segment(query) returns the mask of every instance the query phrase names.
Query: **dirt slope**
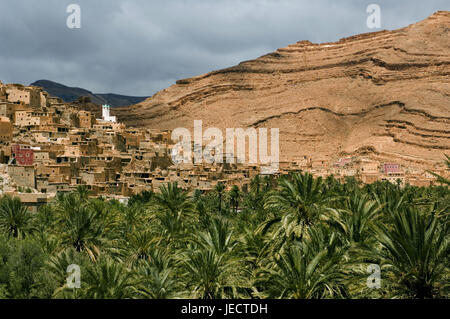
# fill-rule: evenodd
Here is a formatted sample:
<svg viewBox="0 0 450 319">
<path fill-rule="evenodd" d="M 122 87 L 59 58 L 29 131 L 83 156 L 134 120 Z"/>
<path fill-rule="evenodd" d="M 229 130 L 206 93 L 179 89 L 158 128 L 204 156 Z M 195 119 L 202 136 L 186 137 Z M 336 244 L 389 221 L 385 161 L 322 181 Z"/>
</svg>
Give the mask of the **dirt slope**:
<svg viewBox="0 0 450 319">
<path fill-rule="evenodd" d="M 223 129 L 229 127 L 280 127 L 280 159 L 289 160 L 301 155 L 332 159 L 345 154 L 368 153 L 375 158 L 427 165 L 433 162 L 442 161 L 444 152 L 450 153 L 450 11 L 441 11 L 420 22 L 401 29 L 357 35 L 332 43 L 318 44 L 302 41 L 256 59 L 244 62 L 236 66 L 183 80 L 136 105 L 116 109 L 112 112 L 128 125 L 164 129 L 173 129 L 177 127 L 192 127 L 195 119 L 203 119 L 204 127 L 213 126 Z"/>
</svg>

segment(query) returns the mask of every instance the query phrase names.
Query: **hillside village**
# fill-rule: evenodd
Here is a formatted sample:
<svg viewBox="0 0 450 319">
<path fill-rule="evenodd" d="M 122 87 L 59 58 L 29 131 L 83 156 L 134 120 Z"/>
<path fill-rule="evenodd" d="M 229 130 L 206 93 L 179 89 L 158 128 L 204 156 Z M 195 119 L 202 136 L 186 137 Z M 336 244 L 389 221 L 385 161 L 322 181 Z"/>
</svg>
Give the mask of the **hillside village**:
<svg viewBox="0 0 450 319">
<path fill-rule="evenodd" d="M 161 131 L 151 128 L 137 128 L 127 127 L 110 114 L 109 106 L 103 105 L 100 119 L 91 112 L 52 96 L 38 87 L 0 83 L 0 193 L 17 196 L 29 207 L 33 209 L 47 202 L 59 192 L 70 192 L 80 185 L 85 185 L 90 191 L 92 196 L 101 196 L 126 201 L 128 197 L 146 190 L 157 191 L 162 184 L 176 181 L 180 187 L 189 190 L 197 189 L 210 190 L 220 181 L 229 189 L 233 185 L 243 186 L 260 173 L 259 165 L 237 164 L 173 164 L 170 155 L 173 144 L 170 131 Z M 388 180 L 394 183 L 428 186 L 436 182 L 434 176 L 422 168 L 404 167 L 397 162 L 387 163 L 378 161 L 366 156 L 324 159 L 306 155 L 288 162 L 280 162 L 278 174 L 284 174 L 290 171 L 304 170 L 323 177 L 333 175 L 337 178 L 343 180 L 347 177 L 354 177 L 365 183 L 370 183 L 380 180 Z M 428 168 L 442 175 L 448 176 L 448 172 L 442 164 Z"/>
</svg>

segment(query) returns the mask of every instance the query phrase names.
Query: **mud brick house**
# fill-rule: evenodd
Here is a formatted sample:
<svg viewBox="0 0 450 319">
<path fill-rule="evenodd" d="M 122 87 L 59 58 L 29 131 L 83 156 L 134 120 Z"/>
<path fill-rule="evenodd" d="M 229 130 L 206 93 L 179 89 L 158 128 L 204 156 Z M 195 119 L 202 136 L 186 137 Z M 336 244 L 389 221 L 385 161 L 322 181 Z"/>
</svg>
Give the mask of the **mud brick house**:
<svg viewBox="0 0 450 319">
<path fill-rule="evenodd" d="M 397 184 L 397 183 L 404 184 L 405 182 L 405 175 L 402 173 L 391 173 L 393 174 L 388 174 L 381 176 L 381 180 L 385 181 L 389 181 L 390 183 Z"/>
<path fill-rule="evenodd" d="M 361 181 L 366 184 L 370 184 L 375 182 L 379 180 L 380 176 L 380 174 L 376 173 L 362 173 L 360 176 Z"/>
<path fill-rule="evenodd" d="M 3 143 L 5 144 L 0 144 L 0 152 L 1 152 L 3 157 L 2 158 L 2 163 L 7 164 L 12 158 L 12 152 L 11 145 L 8 144 L 10 143 Z"/>
<path fill-rule="evenodd" d="M 44 91 L 40 88 L 31 86 L 25 86 L 18 84 L 10 84 L 6 86 L 6 97 L 9 102 L 28 105 L 32 108 L 38 109 L 47 106 L 48 100 L 49 95 Z"/>
<path fill-rule="evenodd" d="M 95 156 L 99 153 L 98 150 L 96 143 L 94 142 L 82 141 L 84 142 L 76 142 L 72 144 L 66 145 L 65 144 L 64 155 L 67 156 L 73 156 L 77 157 L 84 156 Z"/>
<path fill-rule="evenodd" d="M 401 172 L 400 165 L 401 164 L 391 163 L 385 163 L 383 166 L 384 175 L 385 174 L 397 174 Z"/>
<path fill-rule="evenodd" d="M 49 157 L 55 161 L 57 156 L 60 155 L 64 154 L 65 145 L 63 144 L 58 144 L 54 143 L 50 144 L 51 143 L 46 143 L 41 146 L 42 151 L 43 150 L 48 151 L 49 155 Z"/>
<path fill-rule="evenodd" d="M 45 143 L 51 141 L 56 141 L 59 139 L 63 139 L 67 137 L 68 128 L 64 125 L 60 124 L 54 124 L 50 125 L 31 126 L 25 131 L 31 133 L 35 139 L 41 143 Z"/>
<path fill-rule="evenodd" d="M 388 181 L 395 184 L 400 182 L 402 184 L 406 183 L 405 182 L 405 176 L 404 172 L 402 172 L 400 164 L 394 163 L 385 163 L 383 166 L 383 173 L 385 173 L 381 176 L 381 180 Z"/>
<path fill-rule="evenodd" d="M 1 101 L 0 99 L 0 116 L 9 118 L 12 123 L 14 123 L 15 116 L 16 104 L 5 101 Z"/>
<path fill-rule="evenodd" d="M 15 103 L 20 103 L 20 102 L 27 105 L 32 105 L 37 106 L 35 105 L 40 104 L 40 96 L 39 92 L 27 90 L 24 86 L 12 84 L 13 85 L 9 85 L 6 89 L 6 93 L 8 101 Z"/>
<path fill-rule="evenodd" d="M 96 121 L 95 117 L 91 112 L 87 111 L 80 111 L 78 114 L 78 127 L 83 128 L 91 129 L 96 123 Z"/>
<path fill-rule="evenodd" d="M 85 170 L 80 172 L 79 174 L 81 178 L 82 183 L 87 184 L 103 183 L 113 181 L 117 180 L 116 179 L 116 170 L 114 169 L 102 167 L 98 167 L 98 168 L 92 171 L 87 171 Z"/>
<path fill-rule="evenodd" d="M 360 166 L 360 170 L 362 173 L 373 174 L 377 174 L 380 172 L 379 169 L 379 163 L 374 161 L 362 160 L 361 161 L 359 165 Z"/>
<path fill-rule="evenodd" d="M 75 190 L 76 187 L 71 185 L 71 182 L 66 182 L 63 178 L 59 178 L 58 177 L 59 181 L 49 181 L 49 177 L 45 176 L 37 176 L 36 179 L 36 188 L 39 192 L 44 193 L 50 193 L 67 192 Z"/>
<path fill-rule="evenodd" d="M 47 188 L 48 189 L 42 189 L 42 192 L 45 193 L 51 193 L 68 192 L 73 191 L 77 188 L 73 187 L 71 187 L 70 183 L 66 182 L 61 182 L 59 183 L 48 183 Z"/>
<path fill-rule="evenodd" d="M 148 140 L 149 139 L 154 142 L 163 143 L 170 143 L 172 142 L 171 137 L 171 132 L 166 130 L 164 131 L 160 131 L 153 129 L 149 129 L 147 132 L 148 136 Z"/>
<path fill-rule="evenodd" d="M 340 167 L 344 167 L 350 164 L 351 164 L 352 160 L 352 158 L 348 157 L 344 158 L 341 158 L 333 164 L 335 165 L 333 166 Z"/>
<path fill-rule="evenodd" d="M 36 166 L 36 173 L 38 177 L 47 177 L 49 182 L 58 183 L 67 182 L 71 180 L 71 176 L 76 174 L 76 168 L 69 164 L 46 164 L 48 165 Z"/>
<path fill-rule="evenodd" d="M 6 88 L 4 84 L 0 81 L 0 100 L 2 99 L 6 99 Z"/>
<path fill-rule="evenodd" d="M 6 194 L 11 196 L 14 197 L 18 197 L 28 210 L 32 212 L 37 212 L 39 207 L 48 203 L 50 199 L 48 195 L 44 194 L 23 193 L 11 192 L 7 192 Z"/>
<path fill-rule="evenodd" d="M 299 157 L 298 157 L 293 160 L 293 164 L 299 168 L 302 169 L 302 168 L 306 168 L 310 166 L 310 162 L 307 156 L 301 156 Z"/>
<path fill-rule="evenodd" d="M 74 105 L 49 96 L 38 88 L 15 85 L 4 86 L 0 82 L 0 160 L 12 181 L 11 188 L 26 187 L 42 193 L 52 194 L 74 190 L 79 185 L 85 185 L 93 192 L 93 196 L 128 196 L 147 190 L 159 191 L 159 186 L 171 182 L 177 182 L 180 187 L 190 191 L 194 189 L 210 190 L 221 180 L 228 189 L 233 185 L 246 186 L 252 178 L 262 173 L 260 164 L 237 163 L 237 157 L 232 154 L 224 154 L 224 163 L 182 163 L 177 165 L 173 163 L 171 153 L 174 143 L 171 139 L 171 132 L 138 127 L 128 128 L 107 114 L 103 114 L 103 118 L 96 120 L 92 109 L 82 110 L 80 104 Z M 371 183 L 378 180 L 388 180 L 395 183 L 397 179 L 417 185 L 424 185 L 434 182 L 434 178 L 417 169 L 402 172 L 400 164 L 387 162 L 383 165 L 369 157 L 361 156 L 345 157 L 336 161 L 339 155 L 328 157 L 317 154 L 315 158 L 300 154 L 290 159 L 284 159 L 278 163 L 279 171 L 272 175 L 279 176 L 294 171 L 308 171 L 316 176 L 325 176 L 336 173 L 338 179 L 344 180 L 346 176 L 356 176 L 365 183 Z M 26 199 L 31 207 L 37 207 L 40 196 L 32 197 Z M 228 155 L 235 160 L 232 164 L 226 162 Z M 434 171 L 438 172 L 437 167 L 430 168 Z"/>
<path fill-rule="evenodd" d="M 50 153 L 48 151 L 42 150 L 34 150 L 34 163 L 39 164 L 51 163 Z"/>
<path fill-rule="evenodd" d="M 98 183 L 91 185 L 87 185 L 87 187 L 93 194 L 98 195 L 104 194 L 113 195 L 131 196 L 132 192 L 127 187 L 126 183 L 120 182 L 108 182 L 104 183 Z"/>
<path fill-rule="evenodd" d="M 10 119 L 7 117 L 0 116 L 0 142 L 2 142 L 3 143 L 12 141 L 13 133 L 13 126 L 11 123 Z"/>
<path fill-rule="evenodd" d="M 40 120 L 39 116 L 33 116 L 34 112 L 31 110 L 19 110 L 15 112 L 15 125 L 22 126 L 40 125 Z"/>
<path fill-rule="evenodd" d="M 411 185 L 413 186 L 422 187 L 426 187 L 434 184 L 435 180 L 435 178 L 431 178 L 423 176 L 418 175 L 414 176 L 412 175 L 405 178 L 406 183 Z"/>
<path fill-rule="evenodd" d="M 106 122 L 100 119 L 97 119 L 96 122 L 97 122 L 93 127 L 94 130 L 102 132 L 104 131 L 121 132 L 125 130 L 125 125 L 121 123 Z"/>
<path fill-rule="evenodd" d="M 311 168 L 313 169 L 320 170 L 326 168 L 328 165 L 328 161 L 325 159 L 312 159 L 311 162 Z"/>
<path fill-rule="evenodd" d="M 35 168 L 32 166 L 26 166 L 8 165 L 8 174 L 16 184 L 17 186 L 22 187 L 26 187 L 31 189 L 35 189 L 36 185 L 35 174 Z"/>
<path fill-rule="evenodd" d="M 51 113 L 35 111 L 36 110 L 19 110 L 15 112 L 15 125 L 22 126 L 37 126 L 42 125 L 57 124 L 53 122 L 53 114 Z"/>
<path fill-rule="evenodd" d="M 126 149 L 129 150 L 133 149 L 137 149 L 140 147 L 140 143 L 145 140 L 145 132 L 137 130 L 134 130 L 128 129 L 124 132 L 123 133 L 123 137 L 125 138 L 126 142 Z"/>
<path fill-rule="evenodd" d="M 15 159 L 17 165 L 28 166 L 29 166 L 33 165 L 34 161 L 34 150 L 29 147 L 31 146 L 22 145 L 18 144 L 14 144 L 11 148 L 12 154 Z"/>
</svg>

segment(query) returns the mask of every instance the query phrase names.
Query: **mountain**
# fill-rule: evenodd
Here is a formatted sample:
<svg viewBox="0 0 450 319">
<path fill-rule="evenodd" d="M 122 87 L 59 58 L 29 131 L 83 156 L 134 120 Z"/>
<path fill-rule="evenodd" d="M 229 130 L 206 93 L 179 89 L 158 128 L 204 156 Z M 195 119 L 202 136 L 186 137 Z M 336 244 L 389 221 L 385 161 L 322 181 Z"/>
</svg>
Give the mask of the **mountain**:
<svg viewBox="0 0 450 319">
<path fill-rule="evenodd" d="M 82 88 L 73 87 L 69 87 L 62 84 L 47 80 L 38 80 L 30 85 L 41 87 L 51 95 L 62 99 L 66 102 L 72 102 L 76 100 L 80 97 L 85 96 L 90 97 L 92 103 L 99 104 L 108 104 L 113 107 L 129 105 L 138 103 L 146 99 L 148 97 L 137 97 L 114 94 L 97 94 Z"/>
<path fill-rule="evenodd" d="M 114 109 L 112 113 L 127 125 L 163 129 L 182 127 L 192 129 L 194 120 L 203 120 L 203 127 L 234 128 L 263 127 L 280 129 L 280 158 L 286 160 L 305 155 L 318 159 L 333 159 L 343 156 L 364 154 L 375 159 L 421 166 L 441 162 L 450 149 L 450 11 L 438 11 L 427 19 L 398 30 L 376 32 L 348 37 L 334 43 L 315 44 L 308 41 L 302 41 L 256 59 L 243 62 L 236 66 L 179 81 L 174 85 L 157 93 L 139 104 Z"/>
</svg>

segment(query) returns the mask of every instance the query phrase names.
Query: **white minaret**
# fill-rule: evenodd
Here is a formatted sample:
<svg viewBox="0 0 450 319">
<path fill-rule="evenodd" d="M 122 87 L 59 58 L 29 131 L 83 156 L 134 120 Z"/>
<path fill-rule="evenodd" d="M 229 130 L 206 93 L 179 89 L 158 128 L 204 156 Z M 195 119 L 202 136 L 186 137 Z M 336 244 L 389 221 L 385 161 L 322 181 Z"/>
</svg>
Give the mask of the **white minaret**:
<svg viewBox="0 0 450 319">
<path fill-rule="evenodd" d="M 105 104 L 106 105 L 102 105 L 102 118 L 104 121 L 111 122 L 116 122 L 116 117 L 114 116 L 110 116 L 110 106 Z"/>
</svg>

